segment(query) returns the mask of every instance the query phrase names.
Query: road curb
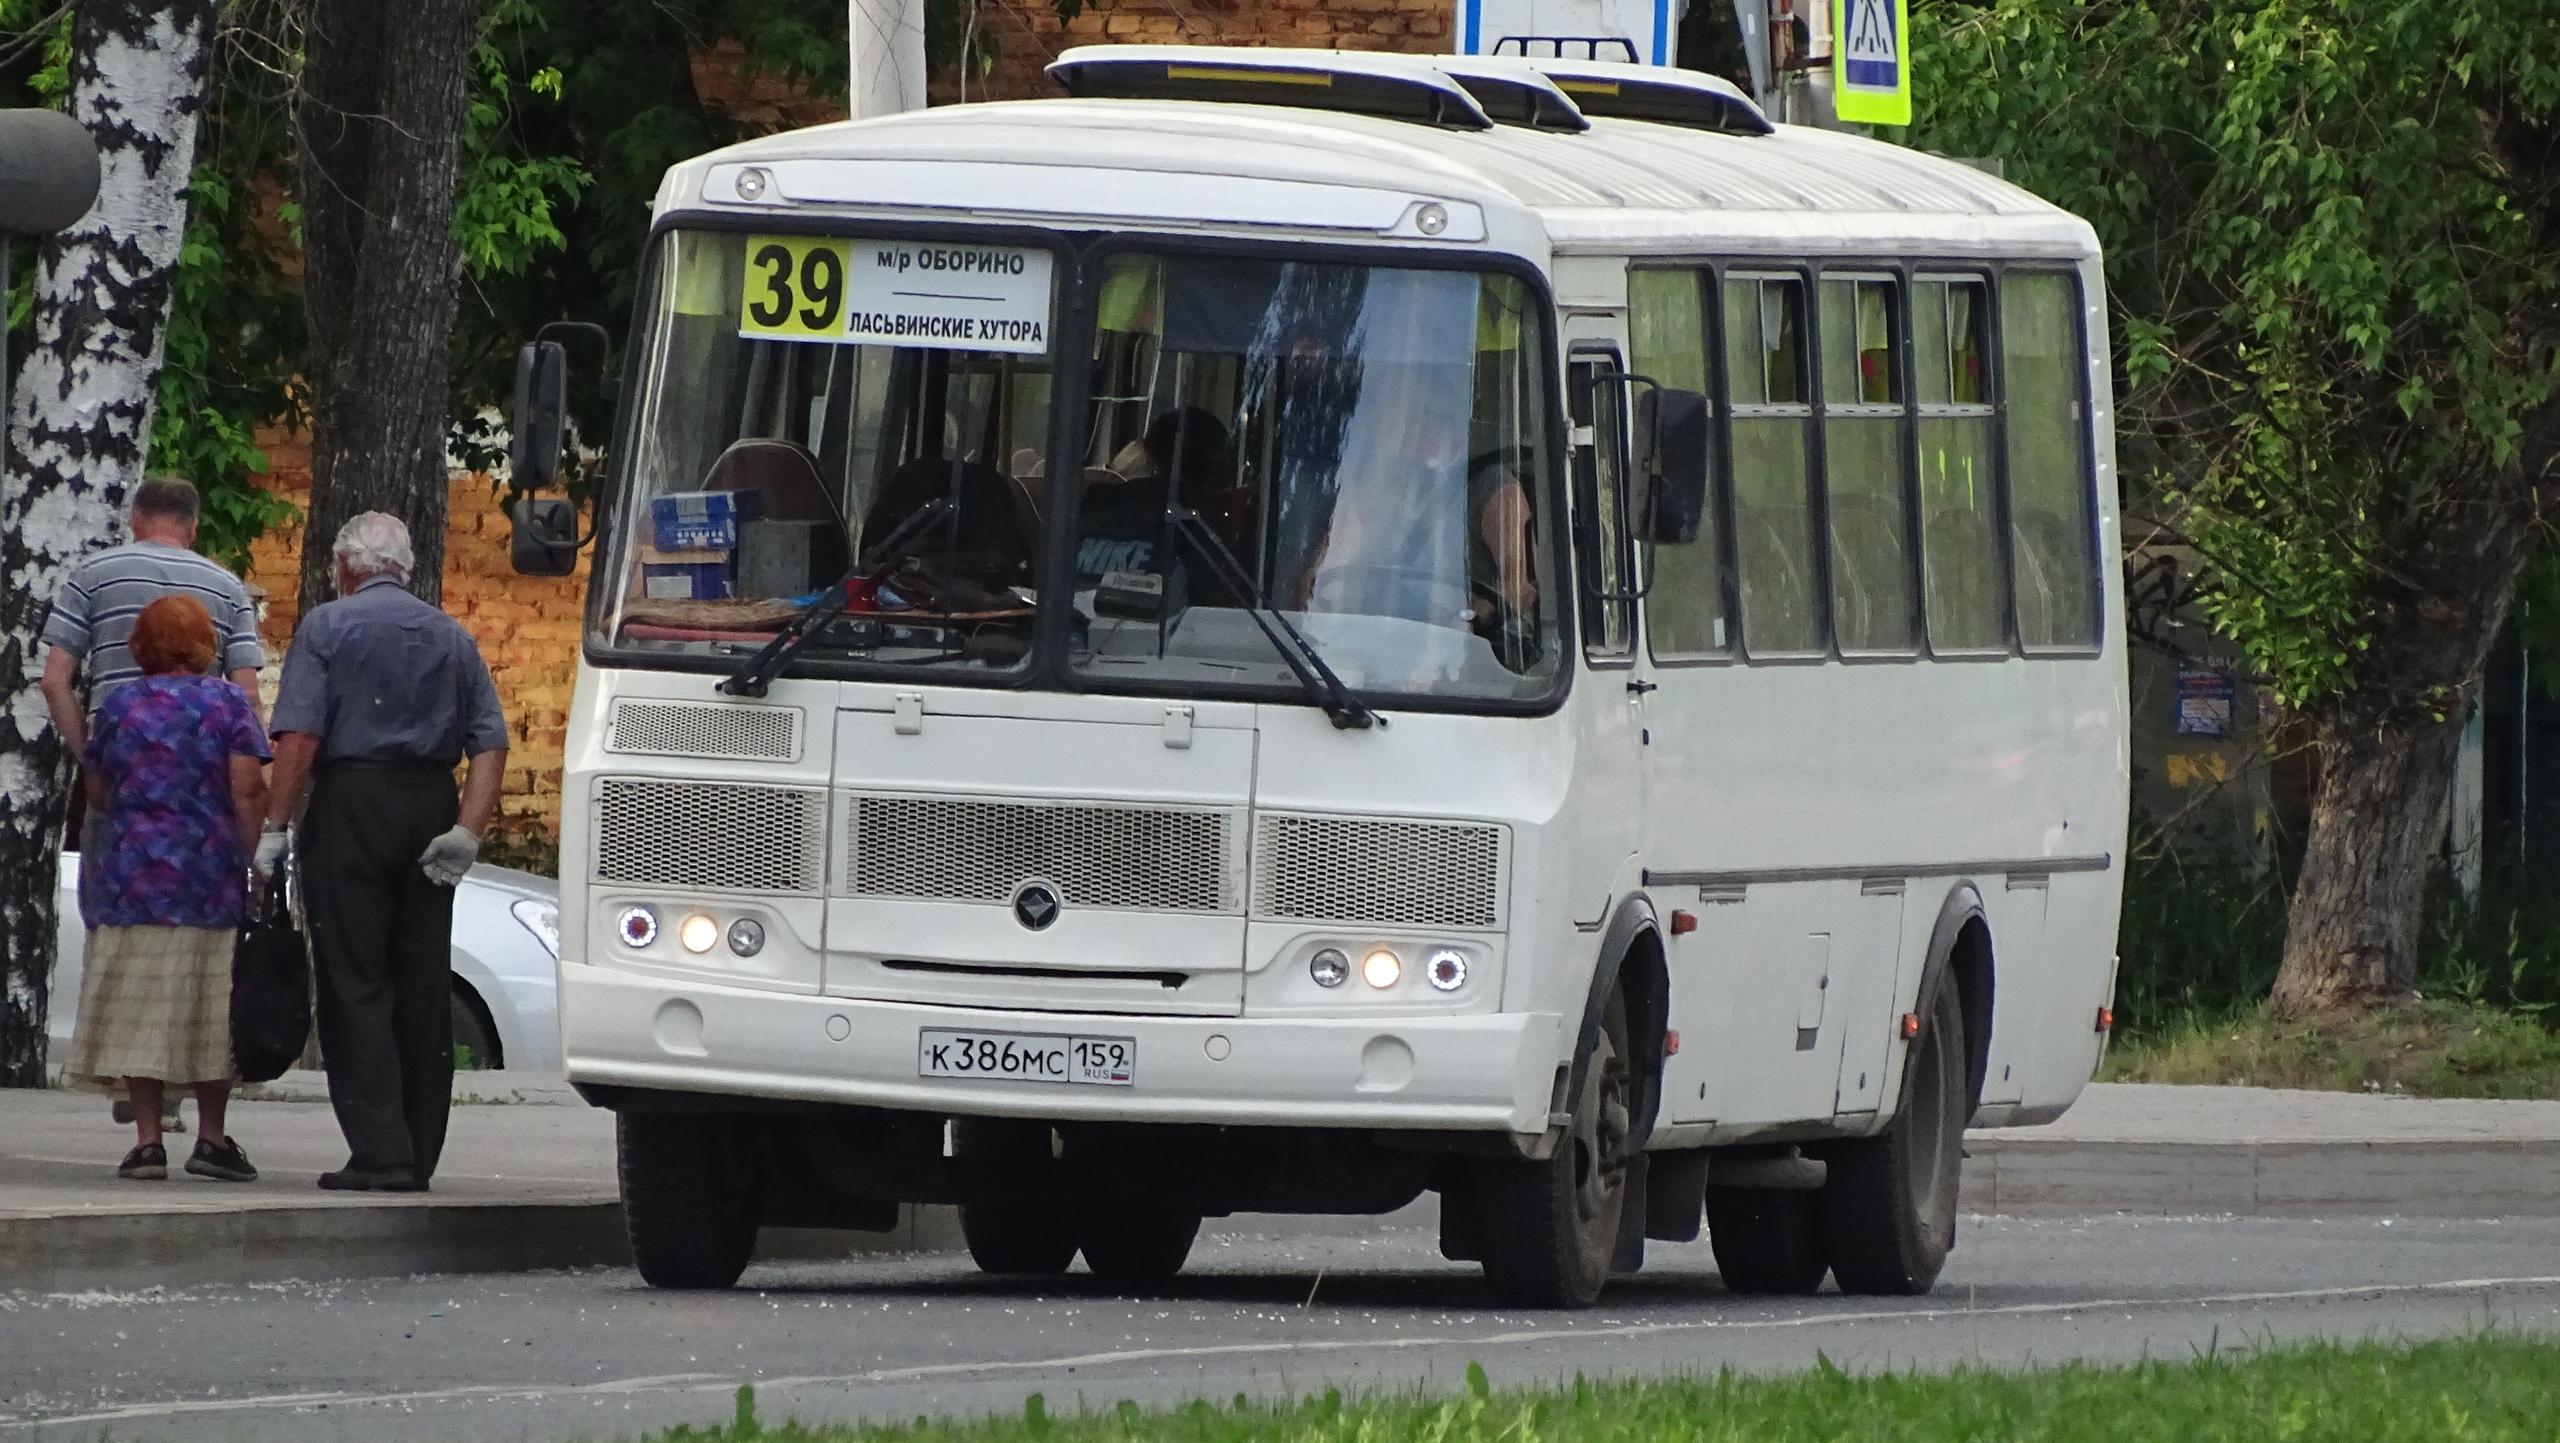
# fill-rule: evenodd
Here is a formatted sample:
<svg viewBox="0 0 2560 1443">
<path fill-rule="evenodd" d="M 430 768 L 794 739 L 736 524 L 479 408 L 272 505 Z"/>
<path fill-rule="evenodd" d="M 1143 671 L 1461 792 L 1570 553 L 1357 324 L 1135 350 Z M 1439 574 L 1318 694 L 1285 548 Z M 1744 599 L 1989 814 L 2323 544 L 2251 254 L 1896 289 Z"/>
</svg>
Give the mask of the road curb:
<svg viewBox="0 0 2560 1443">
<path fill-rule="evenodd" d="M 365 1203 L 0 1216 L 0 1278 L 9 1289 L 67 1292 L 287 1281 L 334 1281 L 428 1273 L 518 1272 L 628 1263 L 619 1205 L 606 1196 L 554 1201 Z M 1968 1212 L 2001 1214 L 2108 1213 L 2207 1215 L 2560 1216 L 2560 1140 L 2440 1140 L 2194 1143 L 2057 1141 L 1979 1132 L 1969 1138 L 1961 1206 Z M 952 1209 L 916 1206 L 887 1234 L 768 1229 L 758 1253 L 766 1260 L 822 1260 L 863 1255 L 958 1251 L 963 1245 Z M 1435 1225 L 1435 1198 L 1380 1217 L 1242 1215 L 1206 1223 L 1209 1237 L 1353 1237 Z"/>
<path fill-rule="evenodd" d="M 2560 1216 L 2560 1141 L 2490 1139 L 2290 1142 L 2250 1141 L 2203 1143 L 2056 1141 L 1993 1133 L 1969 1137 L 1962 1204 L 1967 1211 L 1992 1213 L 2109 1212 L 2188 1215 Z"/>
</svg>

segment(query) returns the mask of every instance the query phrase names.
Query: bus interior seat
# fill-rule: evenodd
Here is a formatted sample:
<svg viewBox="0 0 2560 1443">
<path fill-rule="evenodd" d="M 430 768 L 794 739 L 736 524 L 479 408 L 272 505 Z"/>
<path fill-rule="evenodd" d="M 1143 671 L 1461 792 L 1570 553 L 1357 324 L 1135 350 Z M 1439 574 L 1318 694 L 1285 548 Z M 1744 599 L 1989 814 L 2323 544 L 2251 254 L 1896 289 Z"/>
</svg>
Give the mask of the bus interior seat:
<svg viewBox="0 0 2560 1443">
<path fill-rule="evenodd" d="M 704 490 L 758 493 L 763 517 L 781 520 L 844 520 L 837 496 L 825 485 L 815 456 L 798 443 L 783 439 L 752 437 L 735 440 L 715 460 L 706 477 Z"/>
<path fill-rule="evenodd" d="M 931 500 L 953 496 L 956 484 L 957 513 L 915 544 L 915 551 L 948 550 L 980 554 L 1027 570 L 1032 554 L 1032 539 L 1039 534 L 1035 520 L 1026 525 L 1024 489 L 984 463 L 928 456 L 911 459 L 893 471 L 867 514 L 862 532 L 867 546 L 882 538 Z"/>
</svg>

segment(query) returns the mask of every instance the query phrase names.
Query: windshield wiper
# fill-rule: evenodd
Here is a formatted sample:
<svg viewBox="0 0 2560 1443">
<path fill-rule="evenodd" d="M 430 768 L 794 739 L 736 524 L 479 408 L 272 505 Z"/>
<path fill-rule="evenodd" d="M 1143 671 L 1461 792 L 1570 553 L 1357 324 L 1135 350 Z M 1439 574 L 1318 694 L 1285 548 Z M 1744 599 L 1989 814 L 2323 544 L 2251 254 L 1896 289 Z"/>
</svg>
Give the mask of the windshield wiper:
<svg viewBox="0 0 2560 1443">
<path fill-rule="evenodd" d="M 1339 729 L 1363 729 L 1386 726 L 1386 720 L 1358 699 L 1282 612 L 1268 604 L 1230 548 L 1194 509 L 1177 503 L 1168 506 L 1168 515 L 1178 534 L 1188 537 L 1225 586 L 1246 601 L 1249 613 L 1304 688 Z"/>
<path fill-rule="evenodd" d="M 937 497 L 926 502 L 890 531 L 874 550 L 798 613 L 777 634 L 716 688 L 726 695 L 763 698 L 783 667 L 805 646 L 816 631 L 842 614 L 851 604 L 855 590 L 885 577 L 901 558 L 905 546 L 952 509 L 947 499 Z"/>
</svg>

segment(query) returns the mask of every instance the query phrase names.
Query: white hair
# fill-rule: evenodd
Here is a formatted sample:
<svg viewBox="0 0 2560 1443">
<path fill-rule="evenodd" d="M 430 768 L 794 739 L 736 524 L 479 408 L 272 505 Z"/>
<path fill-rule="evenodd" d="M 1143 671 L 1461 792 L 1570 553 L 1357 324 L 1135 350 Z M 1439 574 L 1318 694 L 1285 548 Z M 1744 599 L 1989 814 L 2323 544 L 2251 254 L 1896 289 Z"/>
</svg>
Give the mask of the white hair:
<svg viewBox="0 0 2560 1443">
<path fill-rule="evenodd" d="M 388 575 L 405 584 L 410 580 L 415 563 L 409 530 L 399 518 L 383 512 L 365 512 L 349 520 L 337 535 L 332 550 L 333 560 L 357 581 Z"/>
</svg>

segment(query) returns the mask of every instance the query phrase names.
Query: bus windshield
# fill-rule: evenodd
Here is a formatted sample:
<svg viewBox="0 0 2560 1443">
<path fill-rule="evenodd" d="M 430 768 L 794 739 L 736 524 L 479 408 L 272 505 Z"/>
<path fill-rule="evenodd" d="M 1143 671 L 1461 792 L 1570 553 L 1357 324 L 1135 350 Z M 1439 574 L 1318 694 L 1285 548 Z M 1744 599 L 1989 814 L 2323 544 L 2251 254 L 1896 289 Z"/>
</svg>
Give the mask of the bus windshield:
<svg viewBox="0 0 2560 1443">
<path fill-rule="evenodd" d="M 1526 699 L 1550 687 L 1557 664 L 1555 566 L 1546 553 L 1544 332 L 1521 280 L 1482 272 L 1195 256 L 1119 255 L 1102 268 L 1092 360 L 1095 382 L 1075 551 L 1081 615 L 1075 665 L 1093 679 L 1280 682 L 1282 663 L 1249 609 L 1259 604 L 1285 612 L 1354 691 Z M 1168 524 L 1187 510 L 1206 527 Z"/>
<path fill-rule="evenodd" d="M 638 409 L 591 619 L 598 643 L 633 657 L 751 654 L 851 569 L 865 573 L 842 616 L 812 631 L 792 671 L 846 662 L 985 673 L 1028 667 L 1040 607 L 1067 608 L 1068 662 L 1090 687 L 1295 695 L 1301 686 L 1264 620 L 1279 610 L 1353 690 L 1366 695 L 1533 701 L 1557 684 L 1562 564 L 1548 510 L 1547 335 L 1528 283 L 1479 271 L 1120 253 L 1091 268 L 1089 383 L 1069 426 L 1053 427 L 1055 257 L 1034 247 L 676 231 L 662 239 L 635 380 Z M 1072 527 L 1072 573 L 1043 584 L 1049 536 Z M 1050 456 L 1060 430 L 1077 452 L 1062 468 Z M 896 535 L 898 556 L 865 555 Z"/>
</svg>

